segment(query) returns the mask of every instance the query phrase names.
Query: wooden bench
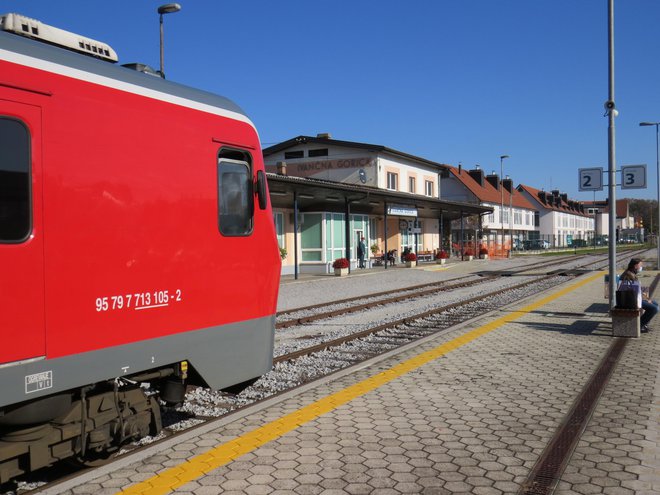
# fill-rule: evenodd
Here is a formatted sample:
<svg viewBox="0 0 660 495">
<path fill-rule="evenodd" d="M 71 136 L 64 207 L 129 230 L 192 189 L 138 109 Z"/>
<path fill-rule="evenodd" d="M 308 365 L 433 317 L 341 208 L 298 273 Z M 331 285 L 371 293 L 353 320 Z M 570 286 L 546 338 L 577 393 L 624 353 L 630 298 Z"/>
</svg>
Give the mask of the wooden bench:
<svg viewBox="0 0 660 495">
<path fill-rule="evenodd" d="M 417 260 L 420 261 L 425 261 L 429 262 L 434 260 L 434 253 L 431 251 L 421 251 L 417 253 Z"/>
</svg>

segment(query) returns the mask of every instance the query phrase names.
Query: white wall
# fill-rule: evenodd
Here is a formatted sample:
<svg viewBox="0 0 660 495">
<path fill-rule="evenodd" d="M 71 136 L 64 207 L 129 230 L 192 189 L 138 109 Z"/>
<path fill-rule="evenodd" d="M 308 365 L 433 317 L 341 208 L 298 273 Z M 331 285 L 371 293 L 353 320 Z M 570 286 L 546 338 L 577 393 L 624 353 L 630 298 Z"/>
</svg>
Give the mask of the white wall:
<svg viewBox="0 0 660 495">
<path fill-rule="evenodd" d="M 439 169 L 434 167 L 400 157 L 384 155 L 378 157 L 378 188 L 387 189 L 387 172 L 398 173 L 398 192 L 409 192 L 409 177 L 415 177 L 416 181 L 416 189 L 413 193 L 426 196 L 425 191 L 425 181 L 431 181 L 433 184 L 433 197 L 438 199 L 438 175 Z"/>
<path fill-rule="evenodd" d="M 452 175 L 447 178 L 441 178 L 441 199 L 448 201 L 464 202 L 471 203 L 477 203 L 478 201 L 474 194 L 462 183 Z"/>
</svg>

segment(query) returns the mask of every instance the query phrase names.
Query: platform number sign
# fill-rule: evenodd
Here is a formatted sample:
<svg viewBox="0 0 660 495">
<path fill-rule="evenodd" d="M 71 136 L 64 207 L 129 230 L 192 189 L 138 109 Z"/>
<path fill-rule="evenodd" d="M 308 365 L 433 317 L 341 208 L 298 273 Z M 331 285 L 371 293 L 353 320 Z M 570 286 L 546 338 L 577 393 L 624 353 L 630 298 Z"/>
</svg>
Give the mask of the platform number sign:
<svg viewBox="0 0 660 495">
<path fill-rule="evenodd" d="M 603 168 L 586 168 L 582 169 L 579 169 L 579 191 L 601 191 L 603 188 L 602 180 L 603 174 Z"/>
<path fill-rule="evenodd" d="M 646 164 L 640 165 L 629 165 L 621 167 L 621 175 L 622 173 L 621 186 L 622 189 L 638 189 L 647 187 L 646 180 Z"/>
</svg>

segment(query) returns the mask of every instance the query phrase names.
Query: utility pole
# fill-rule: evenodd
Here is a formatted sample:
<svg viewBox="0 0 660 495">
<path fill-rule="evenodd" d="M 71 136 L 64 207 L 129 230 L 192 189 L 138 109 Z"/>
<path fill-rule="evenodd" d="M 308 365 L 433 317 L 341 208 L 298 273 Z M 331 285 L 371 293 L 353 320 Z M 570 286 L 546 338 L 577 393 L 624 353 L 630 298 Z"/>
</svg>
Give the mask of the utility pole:
<svg viewBox="0 0 660 495">
<path fill-rule="evenodd" d="M 605 103 L 606 114 L 608 118 L 608 174 L 609 182 L 608 186 L 609 198 L 609 285 L 609 301 L 610 309 L 614 307 L 616 303 L 615 297 L 616 287 L 616 171 L 615 148 L 615 124 L 614 120 L 618 113 L 615 107 L 614 92 L 614 0 L 608 0 L 608 80 L 609 84 L 608 99 Z"/>
</svg>

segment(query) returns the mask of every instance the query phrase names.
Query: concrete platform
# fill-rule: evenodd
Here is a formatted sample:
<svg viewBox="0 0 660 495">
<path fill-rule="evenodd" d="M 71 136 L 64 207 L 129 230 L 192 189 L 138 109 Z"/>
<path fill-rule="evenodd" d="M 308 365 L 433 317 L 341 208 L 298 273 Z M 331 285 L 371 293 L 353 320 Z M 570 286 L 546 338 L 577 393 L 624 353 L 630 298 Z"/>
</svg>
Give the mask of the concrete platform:
<svg viewBox="0 0 660 495">
<path fill-rule="evenodd" d="M 477 322 L 423 341 L 268 402 L 122 460 L 91 475 L 78 486 L 59 485 L 46 493 L 107 495 L 116 493 L 147 494 L 362 494 L 447 494 L 451 493 L 500 494 L 516 493 L 611 343 L 611 321 L 603 291 L 603 273 L 598 273 L 558 287 L 556 291 L 498 311 Z M 654 321 L 655 330 L 629 342 L 574 452 L 555 493 L 660 494 L 660 322 Z"/>
</svg>

